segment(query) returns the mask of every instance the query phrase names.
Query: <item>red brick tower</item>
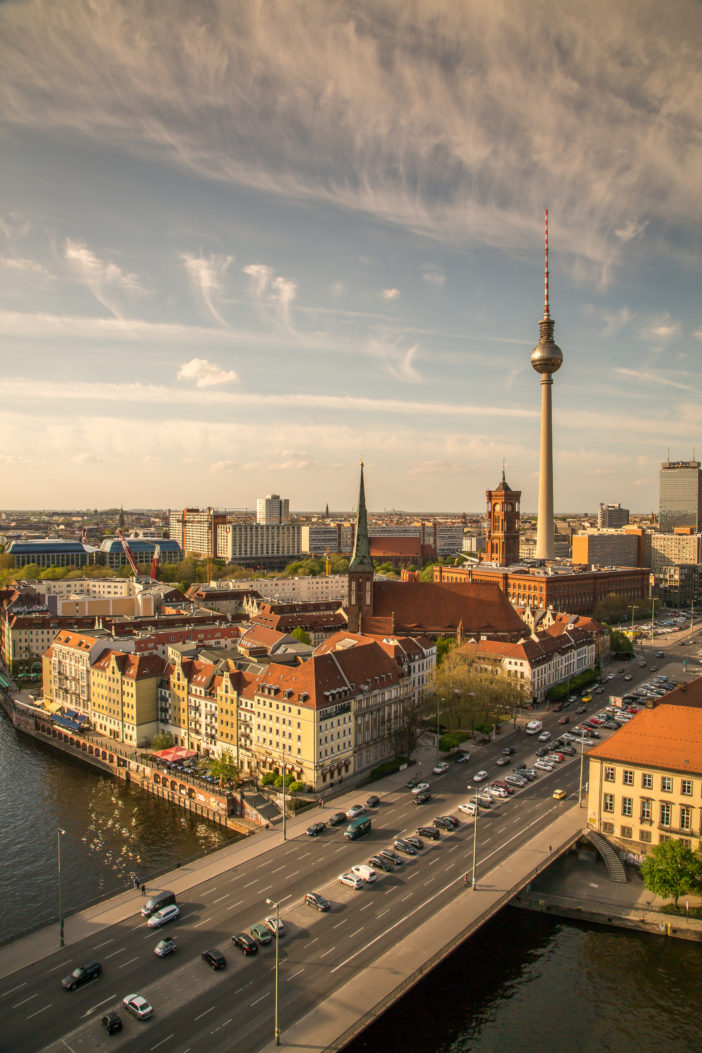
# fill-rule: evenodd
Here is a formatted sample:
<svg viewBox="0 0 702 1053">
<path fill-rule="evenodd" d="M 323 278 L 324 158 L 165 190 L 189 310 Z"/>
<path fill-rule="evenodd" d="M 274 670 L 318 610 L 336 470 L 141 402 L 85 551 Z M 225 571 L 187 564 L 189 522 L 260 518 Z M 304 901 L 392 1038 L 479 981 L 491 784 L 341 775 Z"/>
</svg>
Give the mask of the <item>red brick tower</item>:
<svg viewBox="0 0 702 1053">
<path fill-rule="evenodd" d="M 485 560 L 502 566 L 508 566 L 519 562 L 519 506 L 521 491 L 513 491 L 506 481 L 503 465 L 502 480 L 496 489 L 486 491 L 487 506 L 486 547 Z"/>
</svg>

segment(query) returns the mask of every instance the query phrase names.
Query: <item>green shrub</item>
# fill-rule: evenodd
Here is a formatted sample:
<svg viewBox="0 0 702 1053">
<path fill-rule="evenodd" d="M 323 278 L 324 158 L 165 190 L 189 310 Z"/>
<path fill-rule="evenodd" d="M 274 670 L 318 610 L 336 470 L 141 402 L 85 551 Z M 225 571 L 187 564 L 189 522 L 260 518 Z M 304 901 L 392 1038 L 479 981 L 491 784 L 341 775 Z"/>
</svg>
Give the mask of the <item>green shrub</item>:
<svg viewBox="0 0 702 1053">
<path fill-rule="evenodd" d="M 272 785 L 276 783 L 276 778 L 275 774 L 271 772 L 267 772 L 261 777 L 260 782 L 262 786 L 267 786 Z"/>
<path fill-rule="evenodd" d="M 439 750 L 442 752 L 448 752 L 459 747 L 465 736 L 464 735 L 454 732 L 443 734 L 439 741 Z"/>
<path fill-rule="evenodd" d="M 398 757 L 391 760 L 384 762 L 371 770 L 370 776 L 375 779 L 380 778 L 386 775 L 391 774 L 399 770 L 402 765 L 407 763 L 407 758 Z"/>
<path fill-rule="evenodd" d="M 494 725 L 487 723 L 475 724 L 475 730 L 484 735 L 489 735 L 493 730 Z"/>
<path fill-rule="evenodd" d="M 290 783 L 290 787 L 289 787 L 291 791 L 296 792 L 303 791 L 305 788 L 305 784 L 299 780 L 295 780 Z"/>
</svg>

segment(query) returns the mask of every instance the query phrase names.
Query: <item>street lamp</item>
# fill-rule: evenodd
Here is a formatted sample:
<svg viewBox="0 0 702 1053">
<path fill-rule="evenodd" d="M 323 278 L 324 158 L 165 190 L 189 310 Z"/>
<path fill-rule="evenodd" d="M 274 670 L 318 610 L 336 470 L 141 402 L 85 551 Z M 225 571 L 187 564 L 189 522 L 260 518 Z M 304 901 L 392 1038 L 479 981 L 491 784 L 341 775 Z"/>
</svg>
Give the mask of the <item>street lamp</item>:
<svg viewBox="0 0 702 1053">
<path fill-rule="evenodd" d="M 62 888 L 61 853 L 61 839 L 65 834 L 65 830 L 61 828 L 57 828 L 57 853 L 58 875 L 58 893 L 59 915 L 59 927 L 60 947 L 64 948 L 64 924 L 63 911 Z"/>
<path fill-rule="evenodd" d="M 283 748 L 282 755 L 282 769 L 283 791 L 283 840 L 286 841 L 287 837 L 287 830 L 286 823 L 287 817 L 286 794 L 286 769 L 285 752 Z"/>
<path fill-rule="evenodd" d="M 439 712 L 440 714 L 439 705 L 440 698 L 437 694 L 436 703 L 436 716 L 437 720 L 436 725 L 436 748 L 435 765 L 438 765 L 439 759 L 439 737 L 440 733 L 439 728 Z"/>
<path fill-rule="evenodd" d="M 275 1044 L 280 1046 L 279 1021 L 279 923 L 279 903 L 267 898 L 266 903 L 275 908 L 276 929 L 275 944 L 275 992 L 274 1015 L 274 1024 Z"/>
<path fill-rule="evenodd" d="M 579 788 L 579 807 L 582 807 L 582 791 L 583 775 L 584 753 L 584 736 L 581 736 L 581 750 L 580 765 Z"/>
<path fill-rule="evenodd" d="M 479 812 L 478 793 L 477 788 L 474 800 L 475 809 L 474 820 L 473 858 L 472 871 L 472 889 L 476 890 L 476 866 L 477 844 L 477 838 L 478 816 Z"/>
</svg>

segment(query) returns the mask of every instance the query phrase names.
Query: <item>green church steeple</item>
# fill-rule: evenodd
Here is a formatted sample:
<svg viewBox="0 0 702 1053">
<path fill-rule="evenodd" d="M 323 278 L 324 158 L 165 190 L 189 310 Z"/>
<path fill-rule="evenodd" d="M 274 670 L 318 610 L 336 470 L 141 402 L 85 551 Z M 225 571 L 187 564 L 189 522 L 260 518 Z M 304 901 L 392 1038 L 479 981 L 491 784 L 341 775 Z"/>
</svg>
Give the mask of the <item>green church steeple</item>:
<svg viewBox="0 0 702 1053">
<path fill-rule="evenodd" d="M 373 573 L 374 569 L 370 551 L 364 483 L 363 461 L 361 461 L 361 474 L 356 526 L 353 552 L 351 561 L 349 565 L 349 572 L 360 572 Z"/>
</svg>

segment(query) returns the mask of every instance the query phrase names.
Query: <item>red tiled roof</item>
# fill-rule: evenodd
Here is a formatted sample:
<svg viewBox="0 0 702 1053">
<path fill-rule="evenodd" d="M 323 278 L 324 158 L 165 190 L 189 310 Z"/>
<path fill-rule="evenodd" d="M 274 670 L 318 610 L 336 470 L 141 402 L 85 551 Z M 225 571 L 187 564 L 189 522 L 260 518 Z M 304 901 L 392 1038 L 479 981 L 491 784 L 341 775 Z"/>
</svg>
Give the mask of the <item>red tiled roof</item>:
<svg viewBox="0 0 702 1053">
<path fill-rule="evenodd" d="M 493 584 L 383 581 L 373 583 L 373 618 L 364 620 L 364 630 L 373 634 L 383 634 L 397 632 L 408 635 L 415 635 L 419 632 L 454 634 L 461 623 L 466 634 L 507 635 L 526 635 L 526 627 L 498 586 Z"/>
</svg>

